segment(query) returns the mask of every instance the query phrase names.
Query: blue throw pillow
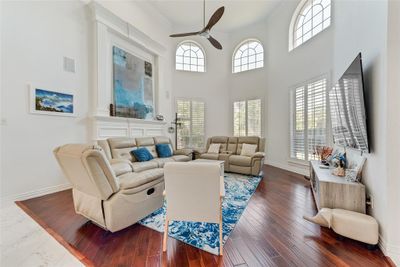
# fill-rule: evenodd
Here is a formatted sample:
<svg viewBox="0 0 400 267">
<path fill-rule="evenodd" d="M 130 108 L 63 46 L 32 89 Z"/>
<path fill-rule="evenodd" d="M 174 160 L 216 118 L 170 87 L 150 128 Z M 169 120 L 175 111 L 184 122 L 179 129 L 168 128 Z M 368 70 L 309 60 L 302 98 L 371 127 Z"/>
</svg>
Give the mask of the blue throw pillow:
<svg viewBox="0 0 400 267">
<path fill-rule="evenodd" d="M 170 157 L 172 156 L 172 152 L 169 144 L 156 144 L 156 150 L 157 152 L 159 157 L 162 158 Z"/>
<path fill-rule="evenodd" d="M 140 162 L 148 161 L 153 159 L 153 157 L 147 148 L 142 147 L 135 150 L 132 150 L 131 152 L 136 159 L 137 160 Z"/>
</svg>

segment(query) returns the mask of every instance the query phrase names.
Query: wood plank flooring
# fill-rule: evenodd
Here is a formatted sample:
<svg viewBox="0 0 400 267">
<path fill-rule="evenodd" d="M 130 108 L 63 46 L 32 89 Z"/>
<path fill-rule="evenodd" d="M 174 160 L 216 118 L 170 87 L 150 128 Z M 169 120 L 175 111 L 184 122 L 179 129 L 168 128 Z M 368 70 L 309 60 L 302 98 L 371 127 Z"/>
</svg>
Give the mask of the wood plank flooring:
<svg viewBox="0 0 400 267">
<path fill-rule="evenodd" d="M 80 215 L 75 214 L 73 206 L 71 190 L 64 191 L 16 203 L 73 254 L 87 266 L 275 266 L 392 266 L 391 262 L 385 257 L 379 249 L 372 251 L 367 250 L 364 245 L 358 242 L 346 239 L 342 241 L 337 241 L 335 233 L 328 229 L 317 226 L 303 220 L 302 217 L 305 213 L 309 215 L 317 213 L 308 182 L 304 180 L 302 176 L 269 166 L 264 166 L 265 175 L 235 228 L 232 232 L 224 247 L 224 254 L 221 258 L 178 241 L 172 238 L 168 238 L 168 247 L 166 255 L 162 253 L 162 234 L 137 224 L 116 233 L 109 233 L 96 226 Z"/>
</svg>

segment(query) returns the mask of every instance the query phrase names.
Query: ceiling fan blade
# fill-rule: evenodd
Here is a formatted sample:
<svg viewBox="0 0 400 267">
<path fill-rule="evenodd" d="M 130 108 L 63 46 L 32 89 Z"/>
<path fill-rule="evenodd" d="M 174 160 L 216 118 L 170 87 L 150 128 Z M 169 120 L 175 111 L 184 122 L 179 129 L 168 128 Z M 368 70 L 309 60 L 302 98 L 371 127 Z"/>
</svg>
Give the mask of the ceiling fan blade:
<svg viewBox="0 0 400 267">
<path fill-rule="evenodd" d="M 174 34 L 170 35 L 170 37 L 181 37 L 190 36 L 197 35 L 201 32 L 188 32 L 190 33 L 186 33 Z"/>
<path fill-rule="evenodd" d="M 210 30 L 221 18 L 224 12 L 224 6 L 222 6 L 214 12 L 214 13 L 211 17 L 206 27 L 205 26 L 205 30 Z"/>
<path fill-rule="evenodd" d="M 222 45 L 215 39 L 211 36 L 210 36 L 207 38 L 214 47 L 221 50 L 222 49 Z"/>
</svg>

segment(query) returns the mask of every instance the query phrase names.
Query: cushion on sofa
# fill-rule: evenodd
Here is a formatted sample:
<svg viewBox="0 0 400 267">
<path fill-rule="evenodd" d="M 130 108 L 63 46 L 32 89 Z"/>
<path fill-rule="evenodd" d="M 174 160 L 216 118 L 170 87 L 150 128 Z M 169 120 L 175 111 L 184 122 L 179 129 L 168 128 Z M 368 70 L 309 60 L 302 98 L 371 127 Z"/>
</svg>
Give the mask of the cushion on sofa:
<svg viewBox="0 0 400 267">
<path fill-rule="evenodd" d="M 221 144 L 213 143 L 212 145 L 211 143 L 208 149 L 207 153 L 212 154 L 218 154 L 221 146 Z"/>
<path fill-rule="evenodd" d="M 249 144 L 243 143 L 242 146 L 241 154 L 239 155 L 243 156 L 247 156 L 251 157 L 252 156 L 256 153 L 257 145 L 251 144 Z"/>
<path fill-rule="evenodd" d="M 258 147 L 260 139 L 259 137 L 253 136 L 245 136 L 243 137 L 238 137 L 238 144 L 236 154 L 239 155 L 241 154 L 241 152 L 243 144 L 250 144 L 257 145 L 257 150 L 255 151 L 258 151 Z"/>
<path fill-rule="evenodd" d="M 134 156 L 137 161 L 142 162 L 148 161 L 153 159 L 153 157 L 152 155 L 147 148 L 140 148 L 136 149 L 131 151 L 131 152 L 133 156 Z"/>
<path fill-rule="evenodd" d="M 148 161 L 144 162 L 136 162 L 132 163 L 132 168 L 134 172 L 141 172 L 146 170 L 158 168 L 158 162 L 153 160 Z"/>
<path fill-rule="evenodd" d="M 228 136 L 214 136 L 208 139 L 206 148 L 210 148 L 208 147 L 212 144 L 220 144 L 220 148 L 219 152 L 228 150 L 227 149 Z"/>
<path fill-rule="evenodd" d="M 167 158 L 172 156 L 172 151 L 169 144 L 156 144 L 156 150 L 160 158 Z"/>
<path fill-rule="evenodd" d="M 157 158 L 158 156 L 156 150 L 154 139 L 151 137 L 139 137 L 141 138 L 136 138 L 135 140 L 138 147 L 144 147 L 148 149 L 151 154 L 152 154 L 153 158 Z"/>
<path fill-rule="evenodd" d="M 174 161 L 181 162 L 187 162 L 191 160 L 192 159 L 188 156 L 184 155 L 176 155 L 172 156 L 172 158 Z"/>
<path fill-rule="evenodd" d="M 159 168 L 155 168 L 157 169 L 154 169 L 143 171 L 139 173 L 129 173 L 119 176 L 119 178 L 120 188 L 123 189 L 134 188 L 158 179 L 162 177 L 163 177 L 164 174 L 163 169 Z"/>
<path fill-rule="evenodd" d="M 130 153 L 132 150 L 137 148 L 135 140 L 136 139 L 124 137 L 114 137 L 116 138 L 111 138 L 107 139 L 108 142 L 110 147 L 111 153 L 113 159 L 126 159 L 131 161 L 135 161 L 135 159 L 131 153 Z"/>
<path fill-rule="evenodd" d="M 238 155 L 231 155 L 229 158 L 229 163 L 230 165 L 245 166 L 251 166 L 251 157 Z"/>
</svg>

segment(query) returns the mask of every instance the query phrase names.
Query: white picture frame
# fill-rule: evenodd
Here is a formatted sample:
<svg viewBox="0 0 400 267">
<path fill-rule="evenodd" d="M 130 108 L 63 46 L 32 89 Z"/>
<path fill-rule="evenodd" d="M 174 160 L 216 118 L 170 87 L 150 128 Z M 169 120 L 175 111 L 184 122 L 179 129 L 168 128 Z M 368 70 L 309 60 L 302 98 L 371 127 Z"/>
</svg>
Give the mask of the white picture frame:
<svg viewBox="0 0 400 267">
<path fill-rule="evenodd" d="M 76 117 L 76 97 L 74 91 L 59 90 L 47 89 L 46 87 L 38 86 L 33 84 L 29 84 L 29 110 L 31 114 L 48 115 L 53 116 L 57 116 Z M 40 105 L 40 109 L 37 104 L 38 98 L 42 98 L 43 100 Z"/>
</svg>

